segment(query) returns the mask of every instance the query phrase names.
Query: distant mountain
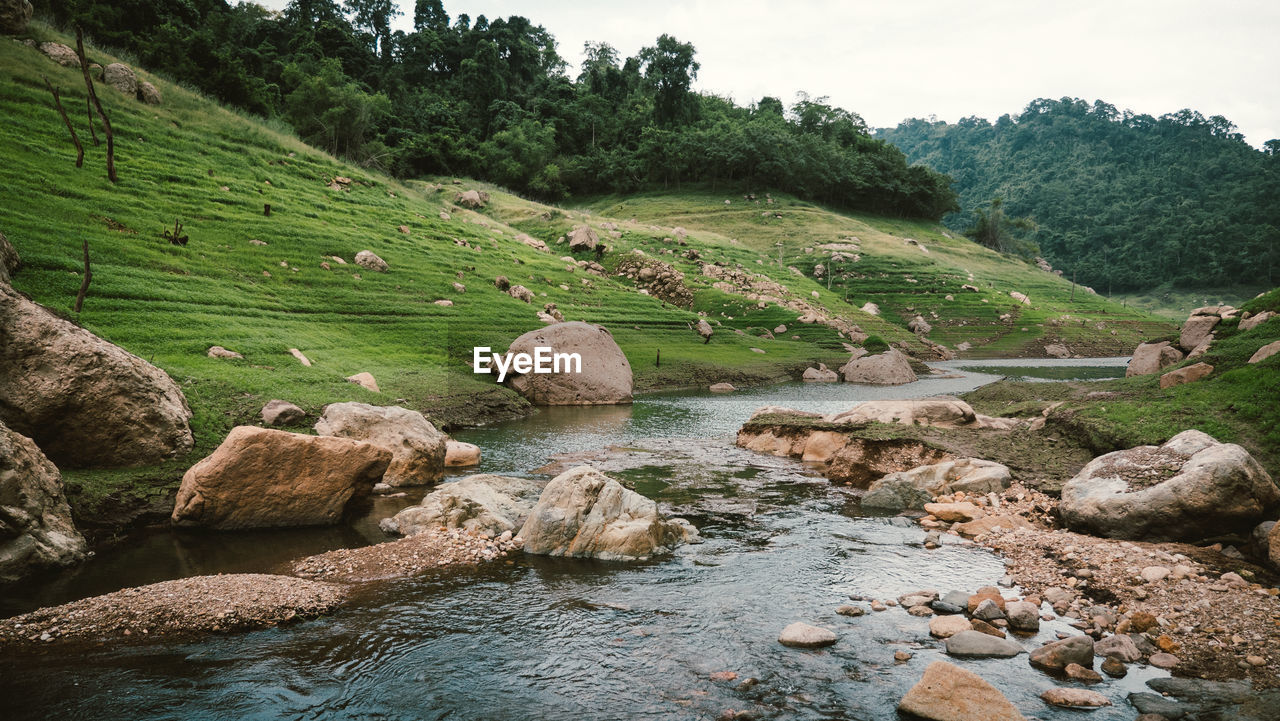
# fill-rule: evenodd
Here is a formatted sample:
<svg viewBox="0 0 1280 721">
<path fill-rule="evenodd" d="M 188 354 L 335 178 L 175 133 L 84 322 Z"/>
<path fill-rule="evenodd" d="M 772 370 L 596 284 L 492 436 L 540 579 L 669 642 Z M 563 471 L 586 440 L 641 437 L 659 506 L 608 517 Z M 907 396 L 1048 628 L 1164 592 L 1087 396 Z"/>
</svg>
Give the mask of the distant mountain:
<svg viewBox="0 0 1280 721">
<path fill-rule="evenodd" d="M 1039 227 L 1031 236 L 1052 264 L 1099 290 L 1145 290 L 1168 284 L 1184 287 L 1239 285 L 1273 286 L 1280 281 L 1280 140 L 1269 140 L 1261 151 L 1249 146 L 1229 120 L 1184 109 L 1158 118 L 1119 110 L 1106 102 L 1067 98 L 1035 100 L 1016 118 L 1006 114 L 993 123 L 973 116 L 954 123 L 909 119 L 895 128 L 876 130 L 876 137 L 897 145 L 912 161 L 953 176 L 963 210 L 944 219 L 948 226 L 962 231 L 972 223 L 974 209 L 1002 196 L 1007 214 L 1031 217 Z"/>
</svg>

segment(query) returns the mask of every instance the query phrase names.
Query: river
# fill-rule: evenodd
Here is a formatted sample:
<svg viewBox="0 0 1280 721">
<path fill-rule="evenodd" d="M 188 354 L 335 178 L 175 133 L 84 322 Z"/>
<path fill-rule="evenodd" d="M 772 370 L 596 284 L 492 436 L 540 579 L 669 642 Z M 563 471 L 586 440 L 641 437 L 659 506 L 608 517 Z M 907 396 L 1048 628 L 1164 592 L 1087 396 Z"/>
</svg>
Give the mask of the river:
<svg viewBox="0 0 1280 721">
<path fill-rule="evenodd" d="M 80 652 L 0 658 L 0 691 L 6 718 L 233 719 L 560 719 L 714 719 L 728 709 L 751 711 L 755 718 L 894 719 L 896 703 L 931 661 L 946 657 L 922 620 L 896 608 L 854 619 L 834 614 L 852 595 L 889 599 L 921 588 L 973 590 L 1005 575 L 998 556 L 951 538 L 938 550 L 922 549 L 923 530 L 900 519 L 863 515 L 852 495 L 796 461 L 746 452 L 733 446 L 733 432 L 762 404 L 829 412 L 868 399 L 962 393 L 999 377 L 963 367 L 1075 366 L 1090 377 L 1123 372 L 1123 358 L 1064 361 L 955 361 L 933 365 L 950 373 L 901 387 L 790 383 L 720 395 L 697 392 L 646 395 L 628 407 L 548 408 L 527 419 L 453 434 L 484 449 L 482 472 L 537 475 L 554 456 L 568 465 L 586 459 L 695 523 L 705 540 L 653 562 L 624 564 L 521 556 L 477 570 L 450 570 L 369 587 L 333 615 L 283 628 L 176 643 Z M 296 556 L 384 540 L 375 523 L 416 499 L 379 499 L 351 524 L 334 529 L 230 534 L 146 533 L 50 583 L 5 601 L 10 612 L 169 578 L 204 573 L 271 570 Z M 1000 688 L 1018 707 L 1043 719 L 1073 718 L 1078 712 L 1049 709 L 1036 697 L 1055 682 L 1020 658 L 960 662 Z M 781 647 L 776 635 L 794 620 L 834 629 L 841 640 L 828 650 L 804 651 Z M 1160 672 L 1135 666 L 1127 677 L 1099 687 L 1117 706 L 1092 713 L 1092 719 L 1128 719 L 1134 715 L 1123 696 Z M 1022 643 L 1031 649 L 1067 626 L 1056 620 Z M 710 680 L 717 671 L 737 672 L 734 683 Z M 896 649 L 915 654 L 906 664 L 893 662 Z"/>
</svg>

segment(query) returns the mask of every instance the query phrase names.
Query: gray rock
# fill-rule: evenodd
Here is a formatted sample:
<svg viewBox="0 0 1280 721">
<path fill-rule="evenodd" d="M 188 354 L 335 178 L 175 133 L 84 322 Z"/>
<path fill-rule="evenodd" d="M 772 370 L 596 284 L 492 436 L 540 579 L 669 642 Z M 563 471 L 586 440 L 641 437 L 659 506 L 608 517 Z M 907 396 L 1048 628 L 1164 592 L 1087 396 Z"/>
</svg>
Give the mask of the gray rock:
<svg viewBox="0 0 1280 721">
<path fill-rule="evenodd" d="M 1011 474 L 1006 466 L 994 462 L 970 458 L 961 459 L 917 467 L 910 470 L 892 473 L 872 482 L 861 502 L 864 507 L 897 510 L 913 509 L 920 510 L 936 496 L 962 491 L 971 494 L 983 494 L 1002 491 L 1011 484 Z M 840 415 L 840 422 L 859 422 L 851 412 Z M 951 417 L 943 411 L 934 419 L 944 426 Z M 956 416 L 955 423 L 964 423 L 964 414 Z M 932 403 L 934 399 L 926 399 L 925 403 Z"/>
<path fill-rule="evenodd" d="M 949 655 L 964 657 L 994 657 L 1009 658 L 1025 652 L 1021 645 L 1008 639 L 999 638 L 977 631 L 970 630 L 958 633 L 946 639 L 946 651 Z"/>
<path fill-rule="evenodd" d="M 915 382 L 918 378 L 911 368 L 906 356 L 895 348 L 882 353 L 853 360 L 839 369 L 845 382 L 881 385 L 897 385 Z"/>
<path fill-rule="evenodd" d="M 1005 612 L 1010 628 L 1017 631 L 1032 632 L 1038 631 L 1040 626 L 1039 609 L 1032 603 L 1020 602 L 1007 602 Z"/>
<path fill-rule="evenodd" d="M 480 474 L 466 477 L 456 482 L 442 484 L 425 497 L 419 505 L 406 508 L 397 513 L 383 529 L 411 536 L 437 527 L 458 528 L 495 535 L 508 531 L 515 533 L 520 530 L 542 493 L 543 484 L 526 479 Z"/>
<path fill-rule="evenodd" d="M 1094 653 L 1098 656 L 1116 659 L 1126 663 L 1132 663 L 1141 660 L 1143 655 L 1129 635 L 1117 634 L 1096 641 L 1094 645 Z"/>
<path fill-rule="evenodd" d="M 507 383 L 532 403 L 539 405 L 586 405 L 630 403 L 632 399 L 633 379 L 631 366 L 608 330 L 601 326 L 571 320 L 522 334 L 510 345 L 509 352 L 534 354 L 536 347 L 551 347 L 554 353 L 578 353 L 581 358 L 581 372 L 566 372 L 539 374 L 528 373 L 508 376 Z M 577 371 L 576 365 L 569 370 Z"/>
<path fill-rule="evenodd" d="M 778 642 L 789 647 L 804 648 L 815 648 L 833 645 L 839 639 L 835 633 L 827 629 L 810 625 L 802 622 L 796 622 L 787 626 L 780 634 Z"/>
<path fill-rule="evenodd" d="M 1064 670 L 1069 664 L 1075 663 L 1089 669 L 1093 667 L 1094 648 L 1093 639 L 1088 636 L 1080 635 L 1046 644 L 1030 652 L 1029 660 L 1032 666 L 1043 669 L 1058 671 Z"/>
<path fill-rule="evenodd" d="M 958 605 L 941 599 L 930 602 L 930 608 L 939 614 L 948 614 L 952 615 L 965 613 L 966 609 L 965 605 Z"/>
<path fill-rule="evenodd" d="M 1128 695 L 1128 701 L 1140 714 L 1156 714 L 1164 717 L 1172 721 L 1176 721 L 1187 715 L 1188 708 L 1175 701 L 1153 693 L 1135 692 Z"/>
<path fill-rule="evenodd" d="M 265 424 L 274 426 L 283 425 L 291 425 L 299 423 L 305 419 L 306 415 L 305 411 L 296 405 L 280 399 L 274 399 L 265 404 L 261 411 L 261 416 Z"/>
<path fill-rule="evenodd" d="M 1265 509 L 1280 503 L 1280 489 L 1256 460 L 1239 445 L 1220 443 L 1201 431 L 1189 430 L 1178 434 L 1159 448 L 1152 446 L 1113 452 L 1094 459 L 1062 487 L 1060 508 L 1064 521 L 1074 531 L 1115 538 L 1195 541 L 1233 531 L 1250 531 L 1262 518 Z M 1135 485 L 1131 478 L 1152 479 Z M 1169 467 L 1173 474 L 1161 480 Z"/>
<path fill-rule="evenodd" d="M 1174 347 L 1167 341 L 1156 343 L 1143 343 L 1136 348 L 1126 371 L 1126 377 L 1154 374 L 1166 367 L 1177 363 L 1183 359 L 1183 353 Z"/>
<path fill-rule="evenodd" d="M 64 491 L 60 473 L 31 440 L 0 423 L 0 583 L 13 582 L 37 571 L 68 566 L 83 560 L 86 549 L 86 542 L 74 525 Z"/>
<path fill-rule="evenodd" d="M 1167 677 L 1148 679 L 1147 686 L 1160 693 L 1194 701 L 1203 704 L 1240 704 L 1250 699 L 1254 694 L 1251 683 L 1245 680 L 1225 681 L 1215 681 L 1192 678 Z"/>
<path fill-rule="evenodd" d="M 990 621 L 1005 618 L 1005 613 L 994 601 L 987 599 L 979 603 L 973 613 L 973 617 L 985 621 Z"/>
<path fill-rule="evenodd" d="M 138 90 L 138 82 L 134 71 L 127 65 L 120 63 L 110 63 L 103 69 L 103 80 L 105 84 L 115 89 L 130 98 L 136 98 Z"/>
<path fill-rule="evenodd" d="M 362 250 L 356 254 L 354 260 L 356 264 L 364 268 L 377 272 L 387 272 L 389 268 L 388 264 L 381 258 L 369 250 Z"/>
</svg>

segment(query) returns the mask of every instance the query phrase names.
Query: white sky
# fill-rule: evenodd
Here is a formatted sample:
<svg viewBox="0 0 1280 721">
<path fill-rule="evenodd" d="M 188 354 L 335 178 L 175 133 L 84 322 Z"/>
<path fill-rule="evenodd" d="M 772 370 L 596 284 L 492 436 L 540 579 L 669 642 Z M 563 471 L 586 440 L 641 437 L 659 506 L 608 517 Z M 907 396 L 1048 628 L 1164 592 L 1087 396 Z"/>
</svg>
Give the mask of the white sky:
<svg viewBox="0 0 1280 721">
<path fill-rule="evenodd" d="M 905 118 L 934 116 L 950 122 L 972 114 L 992 120 L 1005 113 L 1018 114 L 1034 97 L 1102 99 L 1120 108 L 1155 116 L 1185 108 L 1230 118 L 1253 146 L 1280 136 L 1280 3 L 1275 0 L 1078 0 L 1070 2 L 1035 0 L 649 0 L 642 2 L 547 0 L 444 0 L 451 19 L 462 13 L 491 19 L 522 14 L 557 38 L 559 52 L 576 70 L 584 41 L 608 41 L 626 58 L 665 33 L 694 44 L 701 67 L 695 87 L 747 104 L 769 94 L 789 105 L 799 90 L 859 114 L 873 127 L 893 126 Z M 414 0 L 397 0 L 404 14 L 395 27 L 411 31 Z M 288 0 L 255 0 L 266 7 L 281 9 Z"/>
</svg>

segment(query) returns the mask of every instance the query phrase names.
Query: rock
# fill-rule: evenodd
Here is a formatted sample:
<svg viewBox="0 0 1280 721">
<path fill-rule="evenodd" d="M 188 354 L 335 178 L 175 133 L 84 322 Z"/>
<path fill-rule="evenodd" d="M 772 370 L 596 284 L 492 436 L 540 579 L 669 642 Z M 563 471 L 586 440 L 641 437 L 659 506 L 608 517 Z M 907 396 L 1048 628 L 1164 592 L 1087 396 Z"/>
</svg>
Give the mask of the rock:
<svg viewBox="0 0 1280 721">
<path fill-rule="evenodd" d="M 922 678 L 904 696 L 897 707 L 899 711 L 933 721 L 1023 721 L 1024 719 L 1015 706 L 996 689 L 974 673 L 944 661 L 935 661 L 927 667 Z"/>
<path fill-rule="evenodd" d="M 1096 708 L 1113 705 L 1111 701 L 1105 696 L 1097 692 L 1083 689 L 1055 687 L 1042 692 L 1041 699 L 1047 704 L 1060 707 L 1075 708 Z"/>
<path fill-rule="evenodd" d="M 608 330 L 601 326 L 570 320 L 523 334 L 511 344 L 509 352 L 534 354 L 536 347 L 550 347 L 554 353 L 575 353 L 581 355 L 581 372 L 565 372 L 542 374 L 509 374 L 507 384 L 533 403 L 539 405 L 585 405 L 631 403 L 632 397 L 632 371 L 629 363 Z M 571 371 L 578 367 L 574 364 Z"/>
<path fill-rule="evenodd" d="M 1155 373 L 1166 367 L 1180 362 L 1183 358 L 1182 352 L 1175 348 L 1167 341 L 1156 343 L 1141 343 L 1134 352 L 1126 371 L 1126 377 L 1151 374 Z"/>
<path fill-rule="evenodd" d="M 1139 575 L 1148 583 L 1153 583 L 1162 580 L 1170 575 L 1171 569 L 1161 566 L 1147 566 L 1141 570 Z"/>
<path fill-rule="evenodd" d="M 1076 663 L 1066 665 L 1064 672 L 1068 679 L 1088 684 L 1099 683 L 1103 680 L 1101 675 L 1091 669 L 1088 669 Z"/>
<path fill-rule="evenodd" d="M 1102 671 L 1113 678 L 1122 678 L 1127 675 L 1128 670 L 1124 662 L 1115 656 L 1106 656 L 1101 665 Z"/>
<path fill-rule="evenodd" d="M 736 387 L 729 383 L 717 383 L 709 386 L 709 391 L 713 393 L 729 393 L 737 391 Z"/>
<path fill-rule="evenodd" d="M 289 353 L 305 367 L 311 367 L 312 363 L 299 349 L 293 348 L 288 349 Z"/>
<path fill-rule="evenodd" d="M 1271 529 L 1267 537 L 1267 546 L 1269 558 L 1273 566 L 1280 567 L 1280 522 L 1277 522 Z"/>
<path fill-rule="evenodd" d="M 946 651 L 949 655 L 961 657 L 991 657 L 1010 658 L 1024 652 L 1021 645 L 1011 640 L 999 638 L 974 630 L 968 630 L 957 633 L 946 639 Z"/>
<path fill-rule="evenodd" d="M 304 420 L 306 416 L 305 411 L 296 405 L 283 400 L 275 399 L 265 404 L 261 411 L 262 420 L 267 425 L 294 425 Z"/>
<path fill-rule="evenodd" d="M 710 339 L 714 332 L 710 324 L 704 319 L 699 319 L 699 320 L 695 328 L 699 336 L 705 339 Z"/>
<path fill-rule="evenodd" d="M 931 503 L 925 504 L 924 510 L 940 520 L 950 522 L 964 522 L 983 517 L 985 513 L 977 505 L 967 502 L 959 502 L 957 503 Z"/>
<path fill-rule="evenodd" d="M 969 404 L 949 395 L 916 399 L 865 401 L 846 411 L 836 412 L 823 417 L 825 423 L 858 425 L 870 422 L 913 426 L 922 425 L 941 427 L 965 427 L 977 422 L 977 416 Z M 929 473 L 948 473 L 955 469 L 950 467 L 935 469 Z"/>
<path fill-rule="evenodd" d="M 364 268 L 377 272 L 387 272 L 389 268 L 388 264 L 381 258 L 369 250 L 362 250 L 356 254 L 354 260 L 356 264 Z"/>
<path fill-rule="evenodd" d="M 69 67 L 80 68 L 80 62 L 76 51 L 66 45 L 52 42 L 43 42 L 38 45 L 40 51 L 50 58 L 54 62 L 65 67 Z"/>
<path fill-rule="evenodd" d="M 483 208 L 489 199 L 487 193 L 473 189 L 465 191 L 456 195 L 454 199 L 455 203 L 463 207 L 474 209 Z"/>
<path fill-rule="evenodd" d="M 164 371 L 48 311 L 5 285 L 0 283 L 0 420 L 18 433 L 31 437 L 46 456 L 63 468 L 133 466 L 154 463 L 186 453 L 194 445 L 189 423 L 192 414 L 180 389 Z"/>
<path fill-rule="evenodd" d="M 1149 661 L 1150 665 L 1163 669 L 1171 669 L 1178 665 L 1181 661 L 1177 657 L 1169 653 L 1159 652 L 1150 656 Z"/>
<path fill-rule="evenodd" d="M 384 529 L 408 536 L 443 527 L 460 529 L 497 536 L 507 532 L 516 533 L 525 522 L 543 490 L 541 483 L 525 479 L 484 474 L 465 477 L 456 482 L 444 483 L 423 498 L 421 504 L 403 509 L 381 524 Z"/>
<path fill-rule="evenodd" d="M 827 629 L 814 626 L 801 622 L 795 622 L 783 629 L 778 638 L 779 643 L 789 647 L 802 648 L 817 648 L 833 645 L 839 639 L 835 633 Z"/>
<path fill-rule="evenodd" d="M 1162 375 L 1159 382 L 1162 389 L 1199 380 L 1207 376 L 1213 372 L 1214 366 L 1202 362 L 1174 370 Z"/>
<path fill-rule="evenodd" d="M 877 316 L 880 315 L 880 310 L 877 304 L 870 302 L 866 302 L 860 309 L 862 312 Z"/>
<path fill-rule="evenodd" d="M 1009 292 L 1009 296 L 1019 303 L 1026 305 L 1030 305 L 1031 303 L 1029 297 L 1024 294 L 1020 292 L 1014 291 Z"/>
<path fill-rule="evenodd" d="M 992 586 L 987 586 L 980 589 L 973 594 L 966 597 L 965 604 L 967 613 L 971 614 L 975 612 L 978 606 L 985 600 L 990 600 L 997 604 L 1002 610 L 1006 607 L 1006 603 L 1001 594 L 999 588 Z"/>
<path fill-rule="evenodd" d="M 1280 352 L 1280 341 L 1276 341 L 1260 347 L 1249 359 L 1248 363 L 1252 364 L 1260 362 Z"/>
<path fill-rule="evenodd" d="M 446 443 L 445 467 L 464 467 L 478 465 L 481 459 L 481 450 L 477 445 L 448 439 Z"/>
<path fill-rule="evenodd" d="M 130 98 L 136 98 L 138 90 L 138 80 L 133 70 L 127 65 L 120 63 L 110 63 L 103 69 L 103 82 Z"/>
<path fill-rule="evenodd" d="M 1005 615 L 1008 620 L 1010 629 L 1025 632 L 1038 632 L 1040 625 L 1039 608 L 1031 603 L 1019 601 L 1006 603 Z"/>
<path fill-rule="evenodd" d="M 33 7 L 28 0 L 0 0 L 0 33 L 15 35 L 25 32 L 33 13 Z"/>
<path fill-rule="evenodd" d="M 971 630 L 1002 639 L 1006 638 L 1007 634 L 999 628 L 984 620 L 975 617 L 971 622 Z"/>
<path fill-rule="evenodd" d="M 1141 660 L 1142 654 L 1134 642 L 1127 634 L 1116 634 L 1096 641 L 1094 645 L 1094 653 L 1105 658 L 1113 658 L 1124 663 L 1131 663 Z"/>
<path fill-rule="evenodd" d="M 393 486 L 425 485 L 442 478 L 447 446 L 447 436 L 439 431 L 419 412 L 395 406 L 384 407 L 355 402 L 347 402 L 328 405 L 314 429 L 321 436 L 333 436 L 367 442 L 389 451 L 393 456 L 381 480 Z"/>
<path fill-rule="evenodd" d="M 536 239 L 524 233 L 519 233 L 514 237 L 518 242 L 542 252 L 549 252 L 549 248 L 545 242 L 539 239 Z"/>
<path fill-rule="evenodd" d="M 362 372 L 345 378 L 348 382 L 359 385 L 372 392 L 377 393 L 381 393 L 375 378 L 369 372 Z"/>
<path fill-rule="evenodd" d="M 554 478 L 546 487 L 520 532 L 526 552 L 541 555 L 596 558 L 606 560 L 642 560 L 666 551 L 681 543 L 697 540 L 697 531 L 686 521 L 678 518 L 668 519 L 659 514 L 656 503 L 634 492 L 589 466 L 578 466 Z"/>
<path fill-rule="evenodd" d="M 806 369 L 801 379 L 806 382 L 838 382 L 839 376 L 836 372 L 829 369 L 824 364 L 819 364 L 819 366 Z"/>
<path fill-rule="evenodd" d="M 932 618 L 929 622 L 929 631 L 932 636 L 943 639 L 948 638 L 962 632 L 973 630 L 970 622 L 962 615 L 943 615 Z"/>
<path fill-rule="evenodd" d="M 1220 443 L 1201 431 L 1183 431 L 1160 447 L 1148 446 L 1113 452 L 1094 459 L 1062 488 L 1060 510 L 1066 525 L 1073 530 L 1114 538 L 1139 539 L 1145 538 L 1193 541 L 1238 530 L 1246 532 L 1261 520 L 1263 512 L 1280 501 L 1280 489 L 1252 456 L 1238 445 Z"/>
<path fill-rule="evenodd" d="M 1215 326 L 1220 322 L 1221 318 L 1216 315 L 1193 315 L 1187 319 L 1180 332 L 1179 345 L 1183 351 L 1191 351 L 1209 339 Z"/>
<path fill-rule="evenodd" d="M 1080 635 L 1048 643 L 1030 652 L 1030 661 L 1031 665 L 1045 670 L 1062 671 L 1070 664 L 1074 663 L 1087 668 L 1092 668 L 1094 653 L 1093 639 L 1086 635 Z"/>
<path fill-rule="evenodd" d="M 575 252 L 595 250 L 599 242 L 599 237 L 589 226 L 581 225 L 572 229 L 568 235 L 570 250 Z"/>
<path fill-rule="evenodd" d="M 137 98 L 141 101 L 149 105 L 160 105 L 163 101 L 163 96 L 157 87 L 152 83 L 145 81 L 140 81 L 138 85 Z"/>
<path fill-rule="evenodd" d="M 864 507 L 884 508 L 894 510 L 921 509 L 935 497 L 962 491 L 968 494 L 983 495 L 993 492 L 1000 493 L 1012 483 L 1009 469 L 1001 464 L 978 459 L 965 458 L 915 468 L 910 470 L 888 474 L 871 484 L 861 502 Z"/>
<path fill-rule="evenodd" d="M 532 303 L 535 298 L 533 292 L 524 286 L 516 284 L 507 289 L 508 295 L 517 300 L 527 303 Z"/>
<path fill-rule="evenodd" d="M 1266 322 L 1277 314 L 1271 311 L 1263 311 L 1256 315 L 1240 321 L 1238 326 L 1239 330 L 1244 331 L 1251 330 Z"/>
<path fill-rule="evenodd" d="M 879 385 L 899 385 L 917 381 L 917 376 L 911 368 L 906 356 L 895 348 L 882 353 L 853 360 L 839 368 L 845 382 L 861 383 Z"/>
<path fill-rule="evenodd" d="M 972 614 L 975 619 L 990 622 L 999 619 L 1005 618 L 1005 612 L 996 602 L 990 599 L 982 600 Z"/>
<path fill-rule="evenodd" d="M 932 330 L 932 326 L 920 315 L 917 314 L 908 324 L 908 329 L 918 335 L 926 335 Z"/>
<path fill-rule="evenodd" d="M 63 567 L 80 562 L 85 556 L 86 542 L 74 525 L 64 491 L 60 472 L 37 447 L 35 442 L 0 423 L 0 585 L 16 581 L 34 572 Z"/>
<path fill-rule="evenodd" d="M 221 346 L 214 345 L 207 350 L 207 357 L 225 359 L 243 359 L 243 355 L 237 352 L 231 351 Z"/>
<path fill-rule="evenodd" d="M 854 605 L 841 605 L 836 610 L 837 614 L 849 617 L 859 617 L 865 615 L 866 611 L 863 607 Z"/>
<path fill-rule="evenodd" d="M 505 276 L 499 275 L 494 279 L 494 285 L 501 291 L 505 292 L 509 290 L 511 286 L 509 279 Z"/>
<path fill-rule="evenodd" d="M 21 265 L 18 253 L 4 234 L 0 231 L 0 283 L 10 283 L 13 274 L 15 274 Z"/>
<path fill-rule="evenodd" d="M 391 452 L 371 444 L 345 438 L 320 437 L 249 426 L 235 427 L 215 451 L 189 469 L 184 475 L 172 516 L 174 525 L 222 530 L 334 524 L 339 521 L 348 501 L 357 494 L 367 494 L 391 461 Z"/>
<path fill-rule="evenodd" d="M 966 523 L 957 523 L 950 529 L 967 538 L 974 538 L 991 532 L 997 529 L 1012 530 L 1023 528 L 1033 528 L 1032 524 L 1020 516 L 1014 515 L 989 515 Z"/>
<path fill-rule="evenodd" d="M 1050 344 L 1043 347 L 1048 357 L 1059 358 L 1070 358 L 1072 354 L 1070 350 L 1063 344 Z"/>
</svg>

